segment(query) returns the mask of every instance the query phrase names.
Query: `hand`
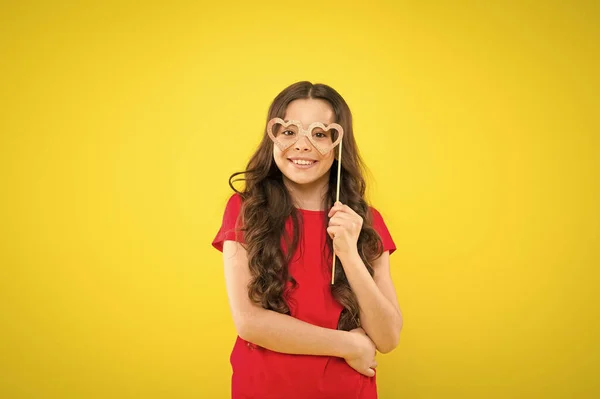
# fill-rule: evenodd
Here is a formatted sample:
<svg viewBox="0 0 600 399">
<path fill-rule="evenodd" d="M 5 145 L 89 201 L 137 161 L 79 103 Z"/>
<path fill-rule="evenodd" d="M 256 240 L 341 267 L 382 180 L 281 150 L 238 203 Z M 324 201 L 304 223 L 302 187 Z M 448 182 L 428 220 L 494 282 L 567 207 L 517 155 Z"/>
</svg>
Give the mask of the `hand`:
<svg viewBox="0 0 600 399">
<path fill-rule="evenodd" d="M 362 229 L 363 222 L 363 218 L 348 206 L 337 201 L 329 212 L 328 217 L 330 217 L 329 224 L 327 231 L 329 235 L 333 240 L 335 255 L 341 258 L 358 254 L 357 244 L 360 233 Z"/>
<path fill-rule="evenodd" d="M 376 347 L 372 340 L 367 335 L 365 331 L 361 328 L 357 328 L 348 332 L 353 336 L 354 340 L 352 350 L 347 356 L 343 357 L 348 365 L 358 372 L 366 376 L 371 377 L 375 376 L 375 368 L 377 367 L 377 363 L 375 359 Z"/>
</svg>

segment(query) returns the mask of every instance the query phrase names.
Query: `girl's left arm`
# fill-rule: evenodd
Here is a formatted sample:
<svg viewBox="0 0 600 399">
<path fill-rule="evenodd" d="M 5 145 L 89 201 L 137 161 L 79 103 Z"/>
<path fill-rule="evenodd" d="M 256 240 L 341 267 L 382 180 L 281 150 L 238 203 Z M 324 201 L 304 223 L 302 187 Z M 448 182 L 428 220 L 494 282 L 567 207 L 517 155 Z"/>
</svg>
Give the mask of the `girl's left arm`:
<svg viewBox="0 0 600 399">
<path fill-rule="evenodd" d="M 372 279 L 358 252 L 357 243 L 363 223 L 362 217 L 349 207 L 337 201 L 329 212 L 329 226 L 326 231 L 332 237 L 334 249 L 341 262 L 349 283 L 358 300 L 360 311 L 359 315 L 362 327 L 375 344 L 378 350 L 383 353 L 388 353 L 398 345 L 400 332 L 403 324 L 403 319 L 398 303 L 390 272 L 389 251 L 384 251 L 382 255 L 373 262 L 374 275 Z"/>
<path fill-rule="evenodd" d="M 400 333 L 403 325 L 403 318 L 398 303 L 390 271 L 389 251 L 385 251 L 380 257 L 373 262 L 374 274 L 372 279 L 358 252 L 347 255 L 340 254 L 340 259 L 349 283 L 359 302 L 361 326 L 376 345 L 378 351 L 382 353 L 389 353 L 398 345 Z"/>
</svg>

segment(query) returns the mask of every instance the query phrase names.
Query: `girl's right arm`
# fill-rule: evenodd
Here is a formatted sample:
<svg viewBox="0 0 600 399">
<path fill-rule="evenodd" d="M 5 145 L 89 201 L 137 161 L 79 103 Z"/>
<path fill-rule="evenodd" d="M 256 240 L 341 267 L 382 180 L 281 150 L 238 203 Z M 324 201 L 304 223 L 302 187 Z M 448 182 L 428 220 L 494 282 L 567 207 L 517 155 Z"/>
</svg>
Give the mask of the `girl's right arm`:
<svg viewBox="0 0 600 399">
<path fill-rule="evenodd" d="M 251 301 L 248 296 L 248 286 L 251 280 L 246 250 L 236 241 L 226 240 L 223 247 L 226 287 L 234 323 L 239 336 L 243 339 L 270 350 L 283 353 L 293 354 L 334 356 L 344 358 L 354 368 L 365 375 L 372 376 L 375 372 L 370 368 L 374 365 L 375 347 L 370 338 L 360 331 L 354 331 L 350 332 L 320 327 L 300 320 L 288 315 L 265 309 Z"/>
</svg>

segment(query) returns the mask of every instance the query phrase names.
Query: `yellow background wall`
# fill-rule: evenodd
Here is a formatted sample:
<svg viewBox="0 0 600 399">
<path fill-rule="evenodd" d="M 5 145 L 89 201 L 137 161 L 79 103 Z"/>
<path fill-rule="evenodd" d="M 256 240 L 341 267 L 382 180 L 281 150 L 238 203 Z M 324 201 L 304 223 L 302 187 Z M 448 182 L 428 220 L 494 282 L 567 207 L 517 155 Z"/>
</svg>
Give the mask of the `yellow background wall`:
<svg viewBox="0 0 600 399">
<path fill-rule="evenodd" d="M 0 5 L 0 174 L 2 183 L 0 237 L 0 398 L 228 398 L 230 379 L 229 355 L 235 336 L 224 287 L 221 255 L 210 246 L 229 194 L 228 176 L 242 169 L 261 138 L 268 105 L 280 90 L 299 79 L 330 84 L 346 98 L 354 114 L 357 140 L 371 173 L 369 198 L 384 216 L 399 248 L 392 258 L 393 274 L 405 320 L 400 346 L 391 354 L 378 357 L 380 398 L 599 398 L 598 304 L 599 226 L 598 48 L 600 13 L 595 2 L 349 2 L 315 1 L 248 4 L 252 2 L 15 2 Z"/>
</svg>

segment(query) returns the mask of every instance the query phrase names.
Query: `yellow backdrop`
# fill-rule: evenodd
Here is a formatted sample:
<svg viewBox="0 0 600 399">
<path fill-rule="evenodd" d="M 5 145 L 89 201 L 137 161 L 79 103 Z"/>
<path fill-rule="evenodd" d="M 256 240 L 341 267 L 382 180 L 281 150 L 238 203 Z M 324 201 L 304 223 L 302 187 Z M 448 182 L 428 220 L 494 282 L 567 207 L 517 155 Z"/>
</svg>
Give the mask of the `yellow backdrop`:
<svg viewBox="0 0 600 399">
<path fill-rule="evenodd" d="M 359 148 L 371 172 L 368 196 L 385 218 L 399 249 L 392 257 L 393 275 L 405 321 L 398 349 L 379 358 L 380 398 L 590 398 L 599 396 L 598 305 L 599 229 L 598 48 L 600 13 L 594 2 L 435 2 L 338 2 L 320 0 L 288 3 L 214 2 L 4 2 L 0 7 L 0 171 L 2 183 L 0 237 L 0 398 L 228 398 L 230 386 L 229 356 L 235 336 L 224 286 L 221 254 L 210 246 L 229 194 L 228 176 L 242 169 L 261 138 L 268 105 L 280 90 L 299 79 L 326 83 L 337 89 L 351 105 Z"/>
</svg>

